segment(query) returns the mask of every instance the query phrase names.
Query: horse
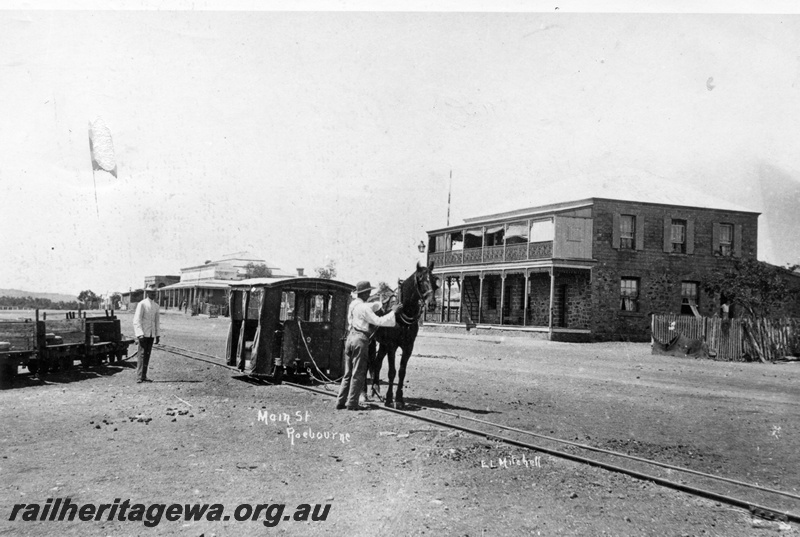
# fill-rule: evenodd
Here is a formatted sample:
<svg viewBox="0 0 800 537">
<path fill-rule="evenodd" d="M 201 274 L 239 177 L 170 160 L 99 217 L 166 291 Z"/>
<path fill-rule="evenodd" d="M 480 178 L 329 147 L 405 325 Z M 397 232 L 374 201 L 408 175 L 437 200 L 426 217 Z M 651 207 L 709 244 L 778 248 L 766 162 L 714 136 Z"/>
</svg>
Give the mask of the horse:
<svg viewBox="0 0 800 537">
<path fill-rule="evenodd" d="M 435 307 L 436 279 L 433 275 L 433 262 L 426 268 L 418 263 L 415 272 L 398 285 L 397 296 L 382 297 L 383 309 L 388 311 L 390 307 L 399 302 L 403 307 L 396 313 L 396 327 L 378 327 L 374 337 L 379 346 L 375 358 L 370 365 L 372 380 L 372 393 L 380 395 L 380 372 L 384 356 L 389 356 L 388 386 L 384 402 L 386 407 L 404 408 L 403 387 L 407 365 L 413 351 L 414 343 L 419 331 L 419 321 L 423 314 L 425 306 L 429 308 Z M 396 373 L 395 364 L 396 351 L 399 347 L 402 351 L 396 394 L 393 394 L 393 386 Z"/>
</svg>

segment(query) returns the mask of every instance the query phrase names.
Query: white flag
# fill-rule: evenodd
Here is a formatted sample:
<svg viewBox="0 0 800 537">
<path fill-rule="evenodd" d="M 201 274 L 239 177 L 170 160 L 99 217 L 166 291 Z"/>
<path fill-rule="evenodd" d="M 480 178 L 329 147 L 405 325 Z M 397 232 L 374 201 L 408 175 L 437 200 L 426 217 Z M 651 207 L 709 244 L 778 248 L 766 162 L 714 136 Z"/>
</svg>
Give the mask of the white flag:
<svg viewBox="0 0 800 537">
<path fill-rule="evenodd" d="M 99 116 L 94 122 L 89 122 L 89 141 L 93 170 L 103 170 L 117 177 L 117 170 L 111 132 Z"/>
</svg>

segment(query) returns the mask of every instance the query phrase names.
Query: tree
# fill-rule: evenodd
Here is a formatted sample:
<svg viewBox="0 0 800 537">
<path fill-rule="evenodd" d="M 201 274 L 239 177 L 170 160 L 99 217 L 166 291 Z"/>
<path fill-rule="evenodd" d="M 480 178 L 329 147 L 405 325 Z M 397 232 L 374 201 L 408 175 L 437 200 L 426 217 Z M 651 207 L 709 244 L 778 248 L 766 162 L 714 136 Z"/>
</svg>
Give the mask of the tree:
<svg viewBox="0 0 800 537">
<path fill-rule="evenodd" d="M 781 313 L 798 293 L 798 289 L 791 286 L 789 280 L 791 273 L 797 266 L 785 268 L 754 260 L 737 260 L 726 270 L 715 273 L 703 283 L 704 290 L 711 295 L 726 299 L 729 305 L 738 306 L 746 312 L 746 316 L 755 319 L 767 318 Z"/>
<path fill-rule="evenodd" d="M 94 309 L 99 301 L 99 297 L 91 290 L 84 290 L 79 293 L 77 298 L 83 305 L 89 309 Z"/>
<path fill-rule="evenodd" d="M 337 275 L 336 264 L 335 260 L 329 260 L 327 264 L 323 267 L 314 268 L 318 278 L 329 279 L 334 279 Z"/>
<path fill-rule="evenodd" d="M 753 260 L 737 260 L 726 270 L 716 273 L 702 285 L 705 291 L 723 300 L 727 300 L 728 304 L 740 307 L 746 312 L 741 325 L 752 352 L 762 362 L 771 361 L 786 354 L 787 348 L 781 336 L 776 337 L 775 323 L 782 323 L 771 318 L 786 314 L 791 304 L 800 291 L 799 286 L 789 283 L 796 266 L 784 268 Z"/>
<path fill-rule="evenodd" d="M 272 277 L 272 269 L 263 263 L 256 263 L 250 262 L 245 266 L 246 272 L 246 277 L 249 278 Z"/>
<path fill-rule="evenodd" d="M 117 309 L 120 307 L 122 299 L 122 295 L 119 293 L 115 292 L 110 295 L 110 300 L 112 309 Z"/>
</svg>

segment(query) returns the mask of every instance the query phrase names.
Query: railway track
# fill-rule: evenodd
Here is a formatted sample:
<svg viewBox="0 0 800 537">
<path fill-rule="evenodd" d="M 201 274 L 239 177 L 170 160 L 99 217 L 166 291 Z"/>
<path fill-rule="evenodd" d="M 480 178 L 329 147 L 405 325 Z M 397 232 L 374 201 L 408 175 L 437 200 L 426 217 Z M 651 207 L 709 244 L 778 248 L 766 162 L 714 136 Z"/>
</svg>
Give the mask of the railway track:
<svg viewBox="0 0 800 537">
<path fill-rule="evenodd" d="M 788 522 L 800 523 L 800 514 L 780 508 L 772 507 L 725 493 L 652 474 L 653 470 L 665 470 L 670 474 L 674 472 L 712 482 L 737 487 L 739 491 L 758 494 L 766 498 L 790 499 L 800 503 L 800 495 L 733 479 L 660 462 L 553 437 L 476 418 L 442 410 L 419 406 L 414 408 L 440 414 L 459 420 L 474 422 L 497 431 L 505 431 L 513 434 L 537 438 L 551 445 L 535 444 L 494 432 L 470 427 L 420 414 L 383 406 L 376 403 L 370 403 L 371 407 L 404 416 L 411 419 L 466 433 L 508 445 L 531 450 L 629 476 L 696 496 L 713 500 L 750 511 L 755 516 Z M 218 357 L 183 348 L 163 344 L 156 347 L 162 350 L 191 359 L 201 361 L 239 373 L 238 369 L 221 363 Z M 579 450 L 590 451 L 608 459 L 620 459 L 648 469 L 646 470 L 628 467 L 612 462 L 553 448 L 551 444 L 560 444 Z M 337 393 L 283 380 L 283 385 L 313 393 L 334 397 Z"/>
</svg>

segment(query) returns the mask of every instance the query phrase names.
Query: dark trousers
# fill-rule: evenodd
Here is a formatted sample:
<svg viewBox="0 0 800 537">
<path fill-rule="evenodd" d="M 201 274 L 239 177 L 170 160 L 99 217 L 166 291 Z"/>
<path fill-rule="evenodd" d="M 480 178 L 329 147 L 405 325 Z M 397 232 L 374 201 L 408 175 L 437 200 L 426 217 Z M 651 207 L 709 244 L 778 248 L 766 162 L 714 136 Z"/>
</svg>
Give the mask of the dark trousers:
<svg viewBox="0 0 800 537">
<path fill-rule="evenodd" d="M 136 373 L 137 375 L 137 380 L 143 380 L 147 379 L 147 371 L 152 348 L 154 341 L 154 337 L 143 337 L 139 339 L 139 350 Z"/>
<path fill-rule="evenodd" d="M 362 386 L 362 393 L 366 397 L 368 389 L 368 384 L 367 373 L 369 372 L 370 375 L 375 375 L 375 372 L 373 370 L 376 364 L 376 357 L 377 353 L 376 351 L 377 345 L 375 339 L 370 339 L 368 350 L 368 356 L 367 365 L 364 369 L 364 382 Z M 374 379 L 373 380 L 373 384 L 375 384 Z"/>
<path fill-rule="evenodd" d="M 351 331 L 347 338 L 345 346 L 345 369 L 337 400 L 337 406 L 344 406 L 353 408 L 358 406 L 359 398 L 366 380 L 366 373 L 369 351 L 369 339 L 365 334 L 355 331 Z"/>
</svg>

